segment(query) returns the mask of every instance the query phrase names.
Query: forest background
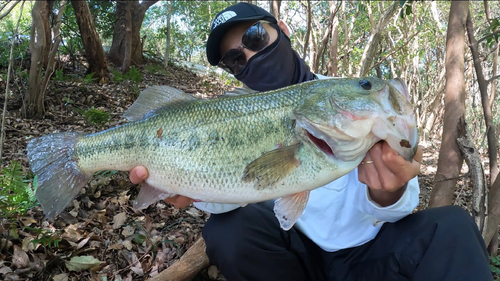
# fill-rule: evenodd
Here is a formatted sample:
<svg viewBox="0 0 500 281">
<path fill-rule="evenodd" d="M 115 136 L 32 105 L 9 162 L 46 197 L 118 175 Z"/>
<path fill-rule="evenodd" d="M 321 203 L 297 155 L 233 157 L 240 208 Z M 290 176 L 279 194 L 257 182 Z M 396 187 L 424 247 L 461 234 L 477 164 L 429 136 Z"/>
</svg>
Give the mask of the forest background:
<svg viewBox="0 0 500 281">
<path fill-rule="evenodd" d="M 161 204 L 142 214 L 131 212 L 127 198 L 137 195 L 137 188 L 128 183 L 126 173 L 107 172 L 98 175 L 60 221 L 50 225 L 45 221 L 33 195 L 37 185 L 27 163 L 25 148 L 30 138 L 48 133 L 69 130 L 95 132 L 122 123 L 121 114 L 137 97 L 141 90 L 152 85 L 170 85 L 202 97 L 216 96 L 241 84 L 231 76 L 207 64 L 205 46 L 211 21 L 219 11 L 237 1 L 0 1 L 0 83 L 6 94 L 0 98 L 2 117 L 0 148 L 0 277 L 38 280 L 40 274 L 46 279 L 67 278 L 71 279 L 108 277 L 114 280 L 138 280 L 156 275 L 176 262 L 197 239 L 207 215 L 192 208 L 180 211 Z M 423 165 L 421 208 L 456 204 L 468 209 L 476 221 L 490 252 L 493 274 L 500 273 L 500 260 L 498 256 L 498 225 L 500 220 L 499 135 L 498 63 L 500 24 L 500 1 L 290 1 L 270 0 L 266 1 L 249 1 L 264 8 L 289 25 L 293 48 L 303 57 L 315 73 L 340 77 L 376 76 L 386 79 L 400 77 L 407 83 L 419 125 L 420 142 L 433 165 Z M 75 256 L 81 266 L 75 270 L 70 269 Z M 223 278 L 211 270 L 211 278 Z M 122 263 L 114 260 L 118 256 L 125 258 Z"/>
</svg>

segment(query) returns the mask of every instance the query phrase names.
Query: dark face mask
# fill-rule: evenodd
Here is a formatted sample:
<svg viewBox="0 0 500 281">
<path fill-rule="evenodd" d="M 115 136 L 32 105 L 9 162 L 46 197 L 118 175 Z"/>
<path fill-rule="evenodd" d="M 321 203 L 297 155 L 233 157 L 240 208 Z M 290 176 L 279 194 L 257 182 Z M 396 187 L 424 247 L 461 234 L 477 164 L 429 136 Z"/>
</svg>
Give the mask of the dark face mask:
<svg viewBox="0 0 500 281">
<path fill-rule="evenodd" d="M 314 75 L 310 71 L 309 67 L 305 63 L 291 47 L 290 39 L 278 28 L 278 38 L 270 45 L 250 58 L 244 70 L 239 74 L 234 77 L 252 89 L 259 91 L 267 91 L 276 89 L 307 81 L 314 79 Z"/>
</svg>

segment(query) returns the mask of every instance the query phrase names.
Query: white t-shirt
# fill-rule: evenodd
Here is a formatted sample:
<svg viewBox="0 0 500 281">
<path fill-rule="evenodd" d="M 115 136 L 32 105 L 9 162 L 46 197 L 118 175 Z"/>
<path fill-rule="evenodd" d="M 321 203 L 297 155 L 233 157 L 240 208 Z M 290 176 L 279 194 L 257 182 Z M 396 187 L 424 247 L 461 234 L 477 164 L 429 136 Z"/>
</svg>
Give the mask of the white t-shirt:
<svg viewBox="0 0 500 281">
<path fill-rule="evenodd" d="M 311 191 L 308 203 L 301 218 L 296 222 L 295 227 L 297 228 L 325 251 L 335 251 L 361 245 L 375 238 L 384 222 L 395 222 L 413 212 L 419 202 L 419 187 L 417 177 L 410 180 L 405 191 L 400 199 L 391 206 L 383 207 L 372 201 L 369 195 L 367 186 L 358 180 L 358 173 L 356 169 L 340 178 L 324 186 Z M 196 202 L 193 204 L 201 210 L 216 214 L 231 211 L 241 206 L 237 204 L 227 204 Z"/>
</svg>

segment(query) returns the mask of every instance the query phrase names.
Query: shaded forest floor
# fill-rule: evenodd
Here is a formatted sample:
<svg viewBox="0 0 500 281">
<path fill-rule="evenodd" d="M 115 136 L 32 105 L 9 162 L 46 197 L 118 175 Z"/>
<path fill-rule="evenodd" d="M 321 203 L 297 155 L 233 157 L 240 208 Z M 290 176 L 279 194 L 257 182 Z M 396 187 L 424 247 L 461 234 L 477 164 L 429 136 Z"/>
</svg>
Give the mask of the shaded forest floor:
<svg viewBox="0 0 500 281">
<path fill-rule="evenodd" d="M 208 214 L 191 207 L 179 210 L 163 203 L 158 203 L 140 212 L 135 212 L 131 206 L 131 200 L 138 194 L 138 187 L 129 183 L 127 172 L 97 173 L 88 186 L 52 224 L 45 221 L 39 206 L 9 220 L 0 218 L 0 280 L 143 280 L 155 275 L 175 262 L 199 237 Z M 59 131 L 73 131 L 91 133 L 123 123 L 122 113 L 133 103 L 140 91 L 151 85 L 169 85 L 199 96 L 217 95 L 230 88 L 230 84 L 217 77 L 204 78 L 185 69 L 171 65 L 164 69 L 156 67 L 140 69 L 143 77 L 140 83 L 129 81 L 100 85 L 84 82 L 84 74 L 66 70 L 63 77 L 68 78 L 52 82 L 46 98 L 46 117 L 42 120 L 25 120 L 20 118 L 22 88 L 26 86 L 20 81 L 15 82 L 12 90 L 14 94 L 7 103 L 6 136 L 4 147 L 4 164 L 14 160 L 20 161 L 25 175 L 29 170 L 25 150 L 28 139 Z M 419 181 L 421 186 L 420 209 L 424 209 L 427 205 L 437 165 L 439 143 L 422 143 L 424 155 Z M 109 113 L 109 121 L 100 128 L 88 121 L 80 112 L 93 108 Z M 471 195 L 469 183 L 462 181 L 456 194 L 458 204 L 468 209 Z M 224 278 L 212 272 L 209 277 L 206 268 L 195 280 L 220 280 Z M 81 257 L 92 256 L 97 260 L 82 260 L 77 263 L 70 260 L 74 257 Z M 5 89 L 5 82 L 0 80 L 0 88 Z M 78 270 L 87 266 L 91 269 Z M 0 104 L 4 104 L 3 95 Z"/>
</svg>

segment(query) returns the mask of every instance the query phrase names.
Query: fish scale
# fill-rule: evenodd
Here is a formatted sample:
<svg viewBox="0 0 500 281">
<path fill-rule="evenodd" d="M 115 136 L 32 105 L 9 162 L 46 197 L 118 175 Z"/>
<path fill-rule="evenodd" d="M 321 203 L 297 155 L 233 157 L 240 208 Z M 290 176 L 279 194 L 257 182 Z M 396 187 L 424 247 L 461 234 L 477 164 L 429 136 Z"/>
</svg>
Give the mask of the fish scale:
<svg viewBox="0 0 500 281">
<path fill-rule="evenodd" d="M 93 134 L 85 135 L 69 132 L 44 136 L 30 141 L 26 150 L 33 172 L 38 175 L 39 186 L 36 195 L 47 217 L 54 218 L 80 191 L 94 172 L 105 170 L 117 170 L 128 171 L 139 165 L 147 167 L 149 175 L 142 187 L 134 205 L 138 208 L 144 208 L 160 199 L 179 194 L 204 202 L 245 204 L 280 198 L 275 205 L 276 215 L 283 229 L 289 229 L 301 214 L 307 202 L 309 190 L 320 187 L 350 172 L 358 165 L 372 145 L 383 139 L 409 160 L 417 144 L 415 119 L 407 98 L 407 90 L 400 80 L 385 81 L 377 78 L 357 78 L 353 79 L 331 79 L 308 82 L 273 91 L 205 100 L 196 99 L 178 90 L 164 86 L 151 87 L 145 90 L 125 114 L 132 122 Z M 399 143 L 409 143 L 410 147 L 402 147 Z M 388 109 L 396 107 L 398 112 Z"/>
</svg>

